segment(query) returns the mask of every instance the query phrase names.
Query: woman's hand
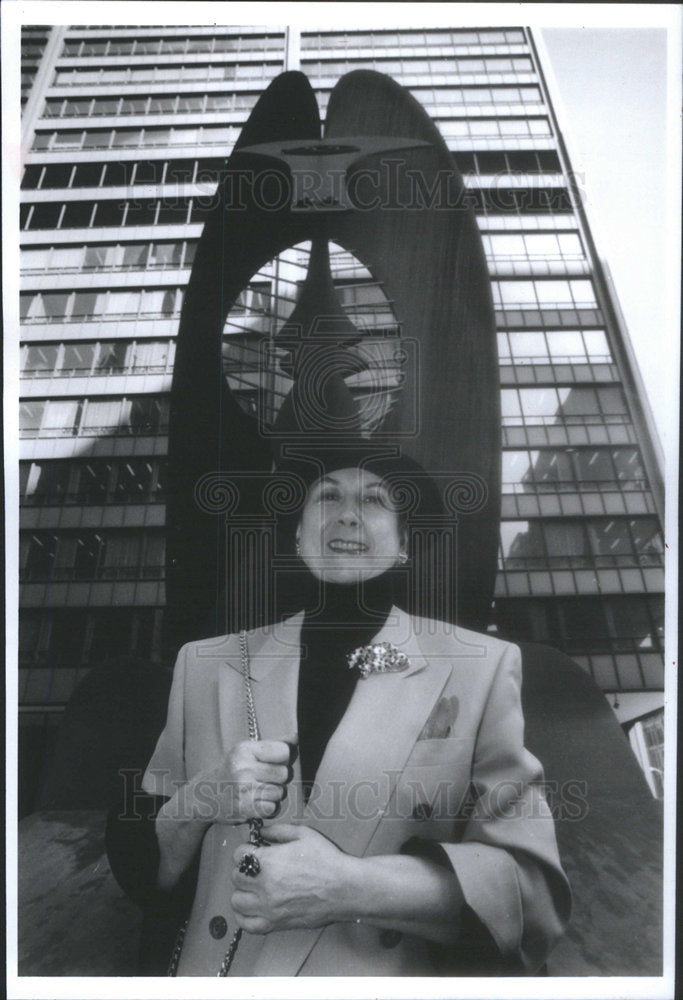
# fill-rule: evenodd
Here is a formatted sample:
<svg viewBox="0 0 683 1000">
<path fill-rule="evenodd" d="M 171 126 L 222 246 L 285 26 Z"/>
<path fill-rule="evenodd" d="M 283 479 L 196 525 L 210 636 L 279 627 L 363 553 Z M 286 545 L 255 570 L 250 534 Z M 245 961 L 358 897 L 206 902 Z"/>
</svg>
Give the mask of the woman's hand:
<svg viewBox="0 0 683 1000">
<path fill-rule="evenodd" d="M 195 817 L 208 822 L 238 823 L 255 818 L 267 819 L 273 817 L 286 794 L 286 787 L 293 775 L 290 765 L 291 749 L 288 743 L 275 740 L 252 741 L 248 740 L 234 744 L 217 767 L 194 778 L 191 783 Z"/>
<path fill-rule="evenodd" d="M 321 927 L 332 923 L 354 921 L 448 944 L 456 940 L 464 901 L 461 887 L 455 874 L 427 859 L 402 855 L 372 856 L 361 859 L 344 853 L 322 835 L 308 827 L 279 824 L 268 828 L 267 837 L 272 846 L 256 848 L 248 844 L 239 845 L 234 854 L 235 867 L 232 878 L 235 890 L 230 900 L 239 926 L 249 933 L 266 934 L 276 930 Z M 239 872 L 239 863 L 246 854 L 254 854 L 260 866 L 259 874 L 252 876 Z"/>
<path fill-rule="evenodd" d="M 264 741 L 244 741 L 236 744 L 226 753 L 217 768 L 202 772 L 180 788 L 159 810 L 155 825 L 160 852 L 158 886 L 163 889 L 171 888 L 192 860 L 208 827 L 213 823 L 237 824 L 255 818 L 273 817 L 286 793 L 286 787 L 292 776 L 290 765 L 291 749 L 288 742 L 269 740 Z"/>
<path fill-rule="evenodd" d="M 308 827 L 280 824 L 268 828 L 267 835 L 270 846 L 257 849 L 245 843 L 235 850 L 233 878 L 235 889 L 231 901 L 239 926 L 250 933 L 265 934 L 275 930 L 319 927 L 339 920 L 350 919 L 352 902 L 349 891 L 351 870 L 359 860 L 344 853 L 322 835 Z M 254 877 L 241 873 L 237 867 L 245 854 L 255 854 L 261 867 L 258 875 Z"/>
</svg>

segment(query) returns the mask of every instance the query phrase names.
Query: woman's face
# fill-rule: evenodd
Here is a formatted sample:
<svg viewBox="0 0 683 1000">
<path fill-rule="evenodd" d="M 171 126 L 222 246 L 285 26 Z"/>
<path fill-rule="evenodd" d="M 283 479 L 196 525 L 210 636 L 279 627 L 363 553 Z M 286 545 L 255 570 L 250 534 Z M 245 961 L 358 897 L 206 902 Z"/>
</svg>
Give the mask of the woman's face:
<svg viewBox="0 0 683 1000">
<path fill-rule="evenodd" d="M 335 471 L 317 481 L 310 489 L 297 532 L 298 553 L 310 570 L 319 579 L 336 583 L 350 583 L 372 579 L 396 564 L 402 545 L 398 517 L 382 479 L 374 473 L 357 468 L 348 468 Z"/>
</svg>

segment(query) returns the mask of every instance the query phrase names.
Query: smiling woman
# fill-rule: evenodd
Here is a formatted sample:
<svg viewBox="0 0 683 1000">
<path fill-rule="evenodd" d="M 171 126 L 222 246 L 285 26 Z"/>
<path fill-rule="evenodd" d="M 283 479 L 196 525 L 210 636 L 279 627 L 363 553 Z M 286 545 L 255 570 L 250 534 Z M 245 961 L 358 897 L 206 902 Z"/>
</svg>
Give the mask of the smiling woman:
<svg viewBox="0 0 683 1000">
<path fill-rule="evenodd" d="M 316 578 L 335 583 L 351 583 L 376 577 L 397 563 L 406 562 L 405 537 L 402 541 L 398 512 L 387 487 L 377 474 L 357 468 L 343 468 L 321 478 L 310 490 L 297 533 L 297 552 Z"/>
<path fill-rule="evenodd" d="M 142 782 L 158 813 L 145 849 L 148 891 L 157 912 L 178 915 L 184 906 L 188 916 L 170 962 L 173 976 L 534 974 L 563 930 L 569 911 L 569 890 L 558 857 L 552 818 L 543 797 L 541 766 L 523 747 L 519 650 L 509 644 L 441 622 L 416 618 L 402 609 L 402 586 L 412 570 L 416 522 L 445 516 L 436 484 L 416 463 L 391 448 L 356 444 L 281 465 L 275 478 L 297 477 L 299 502 L 281 519 L 281 542 L 292 551 L 300 612 L 273 626 L 185 645 L 178 656 L 166 723 Z M 145 824 L 119 824 L 108 835 L 112 867 L 122 881 L 139 879 L 141 850 L 128 848 Z M 160 965 L 146 955 L 144 970 L 160 974 Z"/>
</svg>

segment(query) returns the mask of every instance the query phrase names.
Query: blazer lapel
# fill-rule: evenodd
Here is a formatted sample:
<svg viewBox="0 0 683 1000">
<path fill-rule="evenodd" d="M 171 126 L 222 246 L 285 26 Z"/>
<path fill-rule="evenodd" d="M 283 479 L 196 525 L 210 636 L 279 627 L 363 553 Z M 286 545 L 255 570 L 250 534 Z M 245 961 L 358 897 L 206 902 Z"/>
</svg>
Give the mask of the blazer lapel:
<svg viewBox="0 0 683 1000">
<path fill-rule="evenodd" d="M 391 642 L 407 655 L 410 665 L 404 672 L 371 674 L 367 679 L 359 679 L 347 711 L 329 742 L 316 775 L 317 800 L 311 797 L 305 813 L 306 823 L 322 832 L 343 850 L 358 856 L 363 855 L 392 795 L 397 780 L 435 703 L 440 695 L 452 671 L 452 663 L 446 658 L 426 658 L 408 615 L 394 607 L 386 624 L 373 642 Z"/>
<path fill-rule="evenodd" d="M 296 708 L 299 661 L 299 639 L 303 613 L 271 627 L 265 636 L 249 634 L 247 650 L 254 702 L 260 738 L 293 741 L 297 732 Z M 248 739 L 248 727 L 243 666 L 239 646 L 226 657 L 219 678 L 219 710 L 223 746 L 228 747 L 238 739 Z"/>
<path fill-rule="evenodd" d="M 362 857 L 389 802 L 396 782 L 425 722 L 451 674 L 452 666 L 447 655 L 426 658 L 408 615 L 394 607 L 385 625 L 374 642 L 390 641 L 409 656 L 409 668 L 401 673 L 376 674 L 358 681 L 348 709 L 328 744 L 316 776 L 314 793 L 304 811 L 304 820 L 308 826 L 317 829 L 346 852 Z M 296 975 L 319 938 L 323 927 L 306 931 L 279 932 L 266 936 L 254 975 Z"/>
</svg>

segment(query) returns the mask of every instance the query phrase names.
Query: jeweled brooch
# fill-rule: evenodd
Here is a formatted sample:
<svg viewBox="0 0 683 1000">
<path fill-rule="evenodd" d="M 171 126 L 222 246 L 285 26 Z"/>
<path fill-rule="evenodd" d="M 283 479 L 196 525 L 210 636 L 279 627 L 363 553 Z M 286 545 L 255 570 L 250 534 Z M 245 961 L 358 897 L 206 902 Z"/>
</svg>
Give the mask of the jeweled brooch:
<svg viewBox="0 0 683 1000">
<path fill-rule="evenodd" d="M 372 673 L 390 673 L 401 672 L 407 669 L 409 665 L 409 660 L 407 656 L 391 643 L 386 641 L 376 644 L 357 648 L 348 657 L 349 669 L 359 668 L 361 679 L 367 679 Z"/>
</svg>

